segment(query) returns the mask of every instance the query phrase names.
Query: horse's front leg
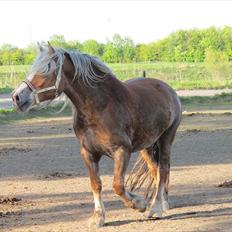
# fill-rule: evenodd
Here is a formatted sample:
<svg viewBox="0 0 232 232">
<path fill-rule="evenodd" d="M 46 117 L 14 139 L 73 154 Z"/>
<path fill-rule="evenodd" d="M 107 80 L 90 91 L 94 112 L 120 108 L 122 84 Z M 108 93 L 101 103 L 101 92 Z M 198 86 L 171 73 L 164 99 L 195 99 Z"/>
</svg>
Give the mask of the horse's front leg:
<svg viewBox="0 0 232 232">
<path fill-rule="evenodd" d="M 138 196 L 132 193 L 125 190 L 124 183 L 125 173 L 128 166 L 129 161 L 130 157 L 130 154 L 125 148 L 121 147 L 114 152 L 114 173 L 113 186 L 114 192 L 122 198 L 125 204 L 126 205 L 131 208 L 136 209 L 141 212 L 145 211 L 147 206 L 146 202 L 143 197 Z"/>
<path fill-rule="evenodd" d="M 81 150 L 81 154 L 86 165 L 89 173 L 91 185 L 92 190 L 94 199 L 95 209 L 93 216 L 89 219 L 89 226 L 94 226 L 95 224 L 98 228 L 99 227 L 103 226 L 105 221 L 105 211 L 104 206 L 101 195 L 102 187 L 101 181 L 99 173 L 99 166 L 98 164 L 100 157 L 95 157 L 82 147 Z"/>
</svg>

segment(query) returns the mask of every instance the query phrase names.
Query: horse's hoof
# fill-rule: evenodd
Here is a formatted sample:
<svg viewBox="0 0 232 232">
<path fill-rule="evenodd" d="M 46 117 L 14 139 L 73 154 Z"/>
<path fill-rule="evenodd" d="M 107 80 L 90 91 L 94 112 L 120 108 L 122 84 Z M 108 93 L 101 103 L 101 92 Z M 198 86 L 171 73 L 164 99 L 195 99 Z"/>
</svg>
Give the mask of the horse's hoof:
<svg viewBox="0 0 232 232">
<path fill-rule="evenodd" d="M 100 218 L 102 219 L 97 220 L 89 219 L 88 226 L 90 227 L 94 227 L 99 228 L 104 226 L 104 219 Z"/>
<path fill-rule="evenodd" d="M 95 212 L 93 216 L 89 218 L 91 219 L 88 220 L 88 226 L 91 227 L 95 227 L 99 228 L 104 226 L 105 221 L 105 217 L 103 215 L 99 215 L 99 214 Z"/>
<path fill-rule="evenodd" d="M 163 207 L 159 202 L 155 202 L 155 203 L 149 212 L 148 217 L 149 218 L 153 217 L 154 213 L 155 214 L 157 218 L 162 218 L 163 211 Z"/>
<path fill-rule="evenodd" d="M 167 201 L 163 201 L 162 205 L 163 211 L 166 211 L 170 209 L 169 204 Z"/>
<path fill-rule="evenodd" d="M 138 210 L 140 212 L 145 212 L 147 207 L 147 203 L 146 202 L 143 198 L 139 197 L 137 197 L 132 200 L 133 206 L 133 208 Z"/>
<path fill-rule="evenodd" d="M 158 219 L 162 218 L 162 211 L 158 211 L 150 210 L 148 216 L 147 217 L 149 218 L 153 218 L 155 213 L 156 216 L 154 217 Z"/>
</svg>

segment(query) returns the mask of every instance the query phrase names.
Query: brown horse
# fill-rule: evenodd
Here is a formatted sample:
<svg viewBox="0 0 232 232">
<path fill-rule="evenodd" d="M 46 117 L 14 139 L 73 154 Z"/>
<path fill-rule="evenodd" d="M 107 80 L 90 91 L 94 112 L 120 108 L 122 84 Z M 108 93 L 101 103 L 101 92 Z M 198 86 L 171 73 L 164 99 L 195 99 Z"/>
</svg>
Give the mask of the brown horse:
<svg viewBox="0 0 232 232">
<path fill-rule="evenodd" d="M 140 157 L 144 163 L 138 171 L 139 175 L 130 181 L 132 190 L 146 180 L 146 175 L 141 182 L 140 176 L 149 172 L 157 184 L 150 191 L 155 192 L 148 216 L 152 217 L 155 213 L 156 217 L 161 217 L 163 212 L 168 209 L 168 191 L 170 160 L 170 151 L 176 132 L 181 120 L 181 104 L 175 91 L 162 81 L 156 79 L 138 78 L 123 82 L 118 80 L 107 66 L 95 57 L 77 52 L 54 48 L 49 44 L 40 46 L 40 52 L 26 80 L 13 92 L 12 97 L 15 107 L 20 111 L 27 111 L 32 107 L 56 98 L 63 92 L 70 99 L 74 106 L 75 110 L 73 126 L 76 136 L 80 141 L 80 152 L 88 170 L 95 204 L 95 210 L 90 222 L 101 227 L 105 221 L 105 212 L 101 194 L 102 188 L 98 163 L 103 154 L 114 159 L 114 169 L 113 188 L 115 193 L 120 196 L 126 205 L 141 212 L 145 211 L 147 207 L 147 200 L 125 189 L 124 179 L 129 160 L 132 152 L 139 151 Z"/>
</svg>

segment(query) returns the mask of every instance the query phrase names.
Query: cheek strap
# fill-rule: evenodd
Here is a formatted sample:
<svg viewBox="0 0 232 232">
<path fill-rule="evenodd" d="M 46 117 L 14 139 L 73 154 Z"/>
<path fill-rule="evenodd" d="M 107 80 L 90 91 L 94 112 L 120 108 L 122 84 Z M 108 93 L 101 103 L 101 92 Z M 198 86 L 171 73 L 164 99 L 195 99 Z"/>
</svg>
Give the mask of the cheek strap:
<svg viewBox="0 0 232 232">
<path fill-rule="evenodd" d="M 53 86 L 42 89 L 37 90 L 31 83 L 30 81 L 26 79 L 26 80 L 23 81 L 31 90 L 34 97 L 37 105 L 38 105 L 42 102 L 40 102 L 38 94 L 52 90 L 55 90 L 56 91 L 55 96 L 56 98 L 58 95 L 58 91 L 55 85 Z"/>
</svg>

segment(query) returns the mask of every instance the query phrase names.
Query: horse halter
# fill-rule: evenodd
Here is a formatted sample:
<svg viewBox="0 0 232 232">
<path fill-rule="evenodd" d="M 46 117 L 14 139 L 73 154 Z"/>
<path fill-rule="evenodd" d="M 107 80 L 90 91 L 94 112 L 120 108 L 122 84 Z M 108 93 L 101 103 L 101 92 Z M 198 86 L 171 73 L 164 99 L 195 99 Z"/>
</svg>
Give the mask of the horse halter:
<svg viewBox="0 0 232 232">
<path fill-rule="evenodd" d="M 56 86 L 56 85 L 42 89 L 39 89 L 39 90 L 34 87 L 29 80 L 25 79 L 27 80 L 22 81 L 30 88 L 28 89 L 31 89 L 33 95 L 36 102 L 36 105 L 39 105 L 41 103 L 39 99 L 39 96 L 38 96 L 40 93 L 47 92 L 51 90 L 55 90 L 55 98 L 58 97 L 59 93 L 58 95 L 58 90 Z"/>
<path fill-rule="evenodd" d="M 55 90 L 55 98 L 59 96 L 58 90 L 60 82 L 61 76 L 62 65 L 60 64 L 59 65 L 58 75 L 57 73 L 56 77 L 56 81 L 54 85 L 46 88 L 40 89 L 36 89 L 28 79 L 26 79 L 23 81 L 29 88 L 31 90 L 35 100 L 36 104 L 36 105 L 40 105 L 41 101 L 39 100 L 39 96 L 37 96 L 41 93 L 47 92 L 51 90 Z"/>
</svg>

